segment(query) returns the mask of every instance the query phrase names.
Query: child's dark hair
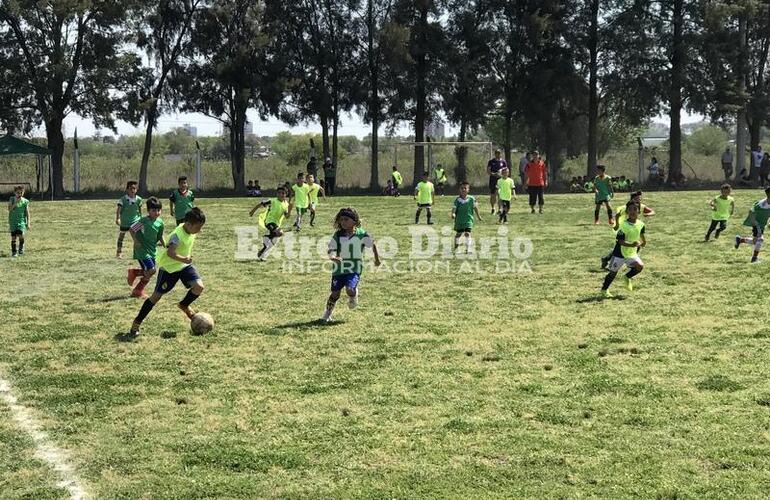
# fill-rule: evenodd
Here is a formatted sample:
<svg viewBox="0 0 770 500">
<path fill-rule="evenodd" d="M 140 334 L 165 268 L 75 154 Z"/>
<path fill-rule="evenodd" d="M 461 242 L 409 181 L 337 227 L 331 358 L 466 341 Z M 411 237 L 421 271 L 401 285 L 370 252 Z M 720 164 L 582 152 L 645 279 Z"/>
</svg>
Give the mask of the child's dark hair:
<svg viewBox="0 0 770 500">
<path fill-rule="evenodd" d="M 626 210 L 628 210 L 632 207 L 639 209 L 640 207 L 638 203 L 633 201 L 629 201 L 626 205 Z"/>
<path fill-rule="evenodd" d="M 643 194 L 641 190 L 637 190 L 639 191 L 631 192 L 630 195 L 630 199 L 632 199 L 637 196 L 642 196 L 642 194 Z"/>
<path fill-rule="evenodd" d="M 126 185 L 126 189 L 128 189 L 132 186 L 137 186 L 139 182 L 131 180 L 133 181 L 128 181 Z"/>
<path fill-rule="evenodd" d="M 333 225 L 336 230 L 341 230 L 340 218 L 347 217 L 351 219 L 355 222 L 355 227 L 357 228 L 361 226 L 361 222 L 360 217 L 356 210 L 351 207 L 346 207 L 339 210 L 334 220 Z"/>
<path fill-rule="evenodd" d="M 766 195 L 770 197 L 770 186 L 768 186 L 764 191 Z"/>
<path fill-rule="evenodd" d="M 204 224 L 206 220 L 205 215 L 200 208 L 195 207 L 188 211 L 184 218 L 184 223 L 200 224 Z"/>
<path fill-rule="evenodd" d="M 720 189 L 723 190 L 727 189 L 731 189 L 731 185 L 728 183 L 726 183 L 722 185 Z"/>
<path fill-rule="evenodd" d="M 392 168 L 392 170 L 395 170 L 393 171 L 397 170 L 397 166 L 395 164 Z"/>
<path fill-rule="evenodd" d="M 596 166 L 596 169 L 600 171 L 606 171 L 606 167 L 603 165 L 600 164 Z"/>
<path fill-rule="evenodd" d="M 460 187 L 465 186 L 470 186 L 470 183 L 466 181 L 463 181 L 459 183 L 459 185 Z"/>
<path fill-rule="evenodd" d="M 305 177 L 305 173 L 303 172 L 298 172 L 297 176 L 298 180 L 299 178 L 303 178 Z"/>
<path fill-rule="evenodd" d="M 283 191 L 285 194 L 287 191 L 286 186 L 284 185 L 279 185 L 276 190 L 277 192 L 279 191 Z"/>
<path fill-rule="evenodd" d="M 426 177 L 429 176 L 429 172 L 425 171 L 423 171 L 422 176 L 422 177 Z"/>
<path fill-rule="evenodd" d="M 180 183 L 184 181 L 186 181 L 188 180 L 186 176 L 182 176 L 178 177 L 178 183 Z"/>
<path fill-rule="evenodd" d="M 159 200 L 159 199 L 154 196 L 152 196 L 147 199 L 146 204 L 148 210 L 154 209 L 158 209 L 158 210 L 162 209 L 162 204 Z"/>
<path fill-rule="evenodd" d="M 22 185 L 17 185 L 15 186 L 14 187 L 14 192 L 19 191 L 25 191 L 25 187 Z"/>
</svg>

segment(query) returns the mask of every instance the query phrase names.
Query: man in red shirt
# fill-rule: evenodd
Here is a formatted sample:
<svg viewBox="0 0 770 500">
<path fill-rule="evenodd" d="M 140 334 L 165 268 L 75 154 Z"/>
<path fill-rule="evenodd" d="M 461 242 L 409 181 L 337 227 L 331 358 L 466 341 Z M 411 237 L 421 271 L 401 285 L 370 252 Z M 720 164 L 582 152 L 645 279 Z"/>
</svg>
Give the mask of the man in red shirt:
<svg viewBox="0 0 770 500">
<path fill-rule="evenodd" d="M 545 187 L 548 187 L 548 175 L 546 165 L 537 151 L 533 151 L 532 159 L 527 165 L 524 172 L 525 176 L 524 182 L 524 186 L 527 190 L 529 195 L 529 204 L 531 208 L 531 213 L 535 213 L 535 201 L 539 206 L 539 212 L 543 213 L 544 198 L 543 196 Z"/>
</svg>

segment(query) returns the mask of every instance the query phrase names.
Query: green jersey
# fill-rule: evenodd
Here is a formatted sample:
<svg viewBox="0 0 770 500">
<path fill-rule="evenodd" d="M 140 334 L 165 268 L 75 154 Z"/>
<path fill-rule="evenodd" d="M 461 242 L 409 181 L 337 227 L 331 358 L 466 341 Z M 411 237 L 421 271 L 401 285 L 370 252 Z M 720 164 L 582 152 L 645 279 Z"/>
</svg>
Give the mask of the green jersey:
<svg viewBox="0 0 770 500">
<path fill-rule="evenodd" d="M 117 203 L 120 208 L 120 224 L 121 228 L 129 228 L 137 221 L 141 218 L 141 211 L 142 199 L 139 195 L 132 198 L 125 194 Z"/>
<path fill-rule="evenodd" d="M 296 208 L 308 208 L 309 204 L 309 199 L 310 185 L 303 183 L 302 185 L 296 184 L 292 186 L 295 198 L 295 204 Z"/>
<path fill-rule="evenodd" d="M 434 178 L 436 182 L 437 183 L 442 184 L 446 182 L 447 178 L 445 174 L 445 169 L 443 168 L 438 168 L 438 167 L 434 169 Z"/>
<path fill-rule="evenodd" d="M 505 201 L 511 201 L 514 187 L 514 183 L 513 179 L 509 177 L 505 178 L 500 177 L 497 182 L 497 188 L 500 200 Z"/>
<path fill-rule="evenodd" d="M 185 216 L 194 206 L 194 195 L 191 189 L 181 193 L 180 189 L 175 189 L 169 198 L 170 202 L 174 205 L 174 215 L 177 221 L 183 220 Z"/>
<path fill-rule="evenodd" d="M 9 229 L 11 232 L 16 231 L 26 231 L 28 223 L 26 215 L 27 208 L 29 204 L 29 200 L 23 197 L 21 197 L 18 201 L 15 196 L 12 196 L 9 201 L 9 205 L 11 209 L 9 212 Z"/>
<path fill-rule="evenodd" d="M 612 196 L 612 177 L 604 175 L 604 177 L 596 176 L 594 179 L 593 184 L 596 191 L 595 194 L 595 202 L 609 201 Z"/>
<path fill-rule="evenodd" d="M 403 179 L 401 173 L 397 171 L 393 171 L 392 173 L 392 177 L 393 181 L 397 186 L 402 184 L 403 183 Z"/>
<path fill-rule="evenodd" d="M 153 220 L 148 216 L 145 216 L 131 226 L 131 230 L 135 235 L 137 241 L 135 242 L 133 257 L 138 260 L 142 260 L 150 258 L 155 260 L 157 249 L 157 243 L 162 239 L 164 228 L 163 220 L 159 217 Z"/>
<path fill-rule="evenodd" d="M 619 227 L 616 237 L 618 242 L 623 241 L 627 243 L 631 243 L 641 241 L 641 236 L 644 234 L 645 224 L 638 219 L 632 223 L 626 219 Z M 622 246 L 618 244 L 622 257 L 629 258 L 638 254 L 638 247 L 632 247 Z"/>
<path fill-rule="evenodd" d="M 309 192 L 310 203 L 314 205 L 318 203 L 318 196 L 321 188 L 319 184 L 315 183 L 311 184 L 306 184 L 310 187 Z"/>
<path fill-rule="evenodd" d="M 425 204 L 433 204 L 433 197 L 434 187 L 432 182 L 428 181 L 420 181 L 416 187 L 418 204 L 424 205 Z"/>
<path fill-rule="evenodd" d="M 267 213 L 265 220 L 265 224 L 275 224 L 280 226 L 289 208 L 289 204 L 287 200 L 281 201 L 276 198 L 271 198 L 269 202 Z"/>
<path fill-rule="evenodd" d="M 454 228 L 457 233 L 468 229 L 472 229 L 474 225 L 474 213 L 477 203 L 473 196 L 468 195 L 465 199 L 457 197 L 454 202 L 454 207 L 455 219 Z"/>
<path fill-rule="evenodd" d="M 730 211 L 731 207 L 734 202 L 734 198 L 731 196 L 727 196 L 727 198 L 722 198 L 720 194 L 720 196 L 715 197 L 713 201 L 714 205 L 714 209 L 712 212 L 712 220 L 716 220 L 721 221 L 728 220 L 730 216 Z"/>
<path fill-rule="evenodd" d="M 364 248 L 368 247 L 371 248 L 373 244 L 371 237 L 361 228 L 356 228 L 353 234 L 349 235 L 341 230 L 335 232 L 329 243 L 329 253 L 340 257 L 340 261 L 334 263 L 332 274 L 334 276 L 353 273 L 357 274 L 361 274 L 363 267 L 363 258 Z"/>
<path fill-rule="evenodd" d="M 770 202 L 766 199 L 762 199 L 755 203 L 750 212 L 753 213 L 756 220 L 756 227 L 763 232 L 770 218 Z M 748 226 L 752 226 L 751 215 L 749 214 L 744 221 L 742 225 Z"/>
<path fill-rule="evenodd" d="M 196 238 L 197 234 L 189 234 L 184 229 L 184 224 L 179 224 L 171 234 L 167 246 L 176 245 L 176 255 L 182 257 L 187 257 L 191 256 L 192 248 Z M 189 265 L 168 257 L 168 248 L 164 248 L 160 253 L 157 260 L 158 267 L 169 273 L 172 273 L 180 271 Z"/>
</svg>

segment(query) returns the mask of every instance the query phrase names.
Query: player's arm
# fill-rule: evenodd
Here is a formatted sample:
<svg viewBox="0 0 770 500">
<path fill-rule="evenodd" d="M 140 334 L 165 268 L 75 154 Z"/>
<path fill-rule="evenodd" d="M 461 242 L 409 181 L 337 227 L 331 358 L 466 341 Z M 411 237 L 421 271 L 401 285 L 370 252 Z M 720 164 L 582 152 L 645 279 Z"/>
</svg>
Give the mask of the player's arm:
<svg viewBox="0 0 770 500">
<path fill-rule="evenodd" d="M 486 170 L 489 176 L 493 175 L 491 170 L 491 166 L 490 162 L 488 162 Z"/>
<path fill-rule="evenodd" d="M 324 188 L 319 185 L 319 191 L 324 199 L 326 199 L 325 191 Z"/>
<path fill-rule="evenodd" d="M 454 204 L 451 211 L 451 218 L 454 219 L 456 218 L 456 210 L 457 208 Z"/>
<path fill-rule="evenodd" d="M 482 219 L 477 206 L 475 204 L 474 206 L 474 210 L 476 218 L 480 221 L 482 221 Z"/>
<path fill-rule="evenodd" d="M 645 247 L 647 242 L 646 241 L 646 237 L 643 231 L 640 236 L 641 243 L 640 243 L 639 247 Z"/>
<path fill-rule="evenodd" d="M 514 200 L 517 200 L 516 189 L 515 183 L 511 188 L 512 190 L 512 196 Z"/>
<path fill-rule="evenodd" d="M 593 187 L 593 191 L 595 194 L 599 192 L 598 185 L 597 187 L 596 177 L 594 180 Z"/>
<path fill-rule="evenodd" d="M 374 257 L 374 263 L 376 267 L 379 267 L 381 263 L 378 250 L 376 245 L 374 241 L 372 240 L 371 244 Z"/>
<path fill-rule="evenodd" d="M 413 194 L 413 199 L 416 199 L 417 198 L 418 190 L 416 186 Z"/>
<path fill-rule="evenodd" d="M 614 197 L 614 191 L 613 184 L 614 180 L 611 178 L 610 177 L 608 184 L 608 190 L 610 197 Z"/>
<path fill-rule="evenodd" d="M 131 236 L 135 246 L 141 245 L 138 238 L 138 233 L 142 231 L 143 225 L 139 220 L 130 227 L 129 233 Z"/>
<path fill-rule="evenodd" d="M 25 207 L 25 218 L 27 223 L 27 227 L 28 229 L 31 228 L 31 221 L 30 214 L 29 205 L 28 203 Z"/>
<path fill-rule="evenodd" d="M 121 205 L 119 202 L 116 209 L 115 220 L 115 224 L 119 226 L 120 226 L 120 217 Z M 173 216 L 173 211 L 172 214 Z"/>
<path fill-rule="evenodd" d="M 284 216 L 289 217 L 293 210 L 294 206 L 294 199 L 290 200 L 289 205 L 287 210 L 284 214 Z"/>
<path fill-rule="evenodd" d="M 255 205 L 250 211 L 248 215 L 253 216 L 256 211 L 261 207 L 265 207 L 269 205 L 271 203 L 268 201 L 263 201 Z"/>
<path fill-rule="evenodd" d="M 650 217 L 655 215 L 657 213 L 651 208 L 646 206 L 643 212 L 643 215 L 646 217 Z"/>
<path fill-rule="evenodd" d="M 167 253 L 168 257 L 176 261 L 187 264 L 192 264 L 192 256 L 180 256 L 176 253 L 177 245 L 176 241 L 170 241 L 167 249 Z"/>
<path fill-rule="evenodd" d="M 735 207 L 734 201 L 732 201 L 731 204 L 730 208 L 730 212 L 729 216 L 732 217 L 733 213 L 734 213 Z"/>
</svg>

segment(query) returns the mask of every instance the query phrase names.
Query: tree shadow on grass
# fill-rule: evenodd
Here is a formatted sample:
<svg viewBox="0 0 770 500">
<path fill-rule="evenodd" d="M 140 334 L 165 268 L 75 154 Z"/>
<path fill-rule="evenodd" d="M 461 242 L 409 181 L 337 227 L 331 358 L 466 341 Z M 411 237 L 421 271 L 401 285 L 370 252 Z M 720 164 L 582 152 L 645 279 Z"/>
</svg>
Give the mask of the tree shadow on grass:
<svg viewBox="0 0 770 500">
<path fill-rule="evenodd" d="M 265 332 L 266 335 L 277 335 L 282 334 L 284 330 L 291 329 L 297 329 L 303 331 L 320 328 L 325 328 L 346 323 L 343 321 L 335 321 L 327 322 L 317 319 L 308 321 L 285 323 L 287 324 L 277 325 L 267 329 Z"/>
<path fill-rule="evenodd" d="M 618 295 L 614 296 L 608 298 L 600 295 L 596 295 L 598 296 L 593 296 L 581 298 L 576 300 L 576 303 L 591 303 L 602 302 L 612 300 L 619 301 L 626 300 L 626 297 L 622 295 Z"/>
</svg>

